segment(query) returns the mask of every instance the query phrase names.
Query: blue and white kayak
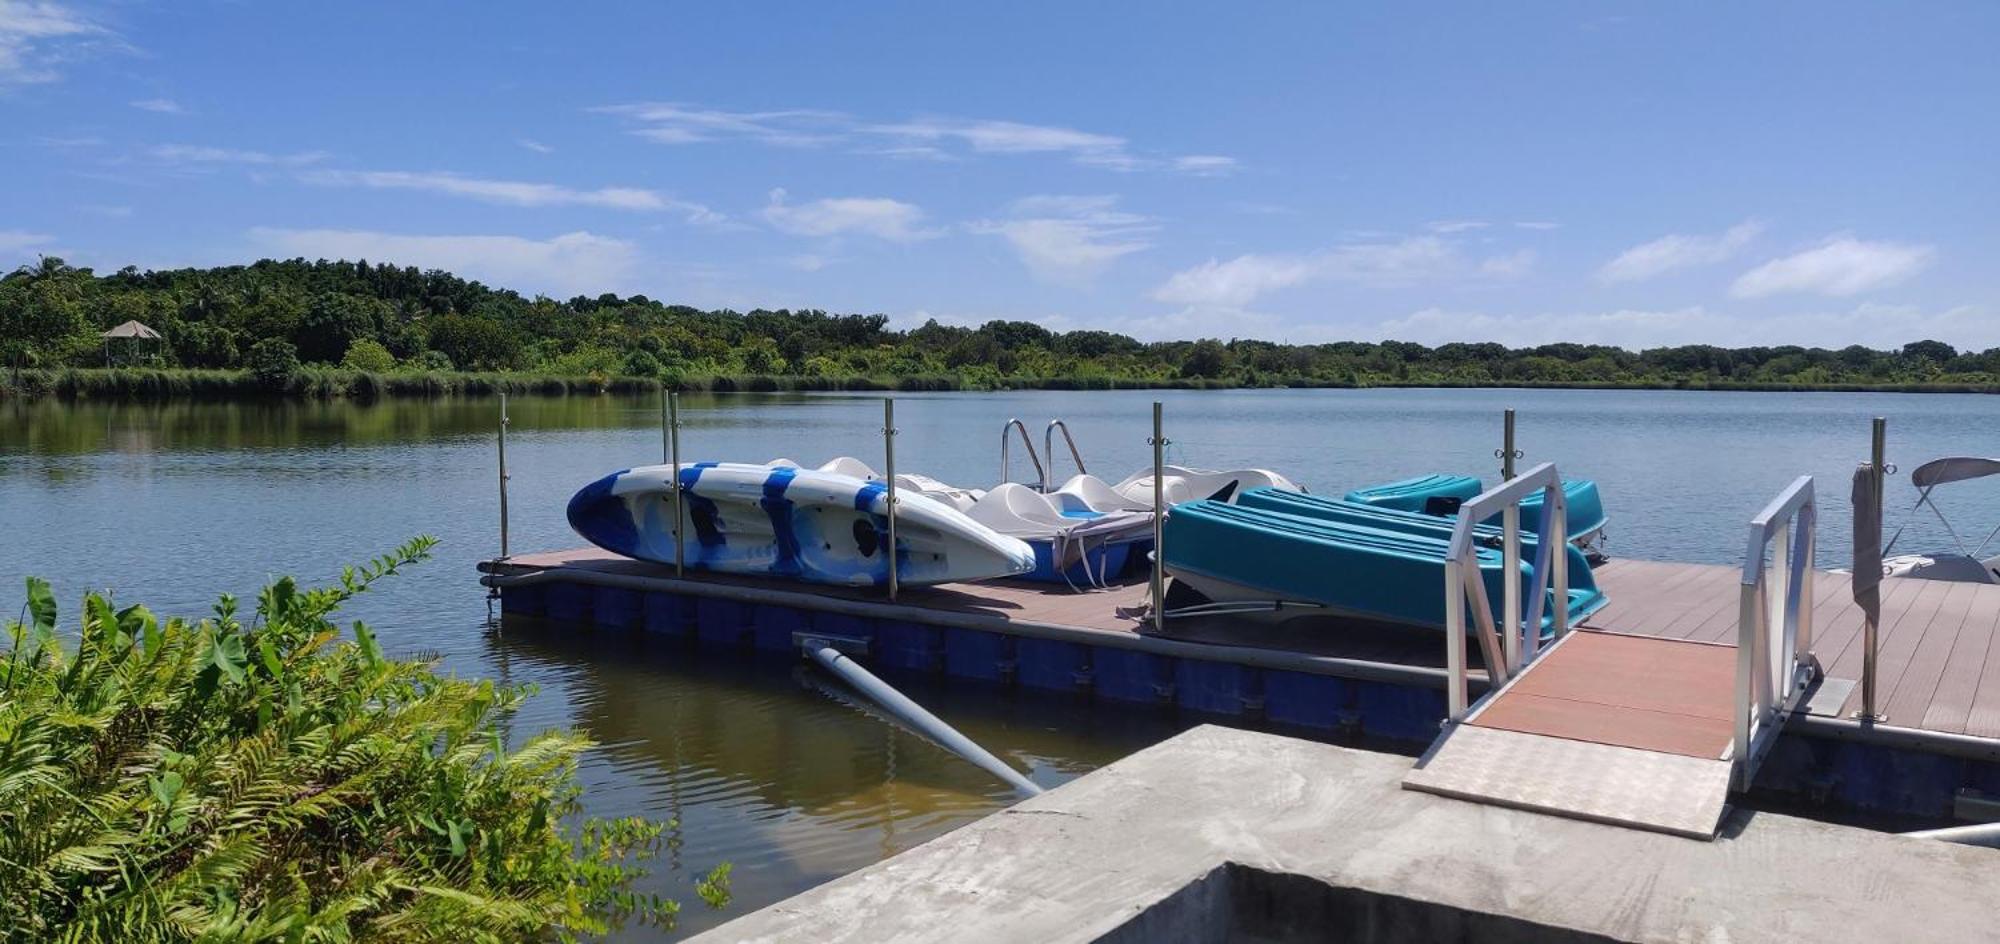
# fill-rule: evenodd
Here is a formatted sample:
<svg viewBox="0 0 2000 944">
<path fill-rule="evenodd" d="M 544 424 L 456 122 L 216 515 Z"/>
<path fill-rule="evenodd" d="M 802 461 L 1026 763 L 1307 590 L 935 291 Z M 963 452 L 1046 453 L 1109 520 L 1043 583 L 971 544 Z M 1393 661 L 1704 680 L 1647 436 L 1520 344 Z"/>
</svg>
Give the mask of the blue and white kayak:
<svg viewBox="0 0 2000 944">
<path fill-rule="evenodd" d="M 691 463 L 676 470 L 664 464 L 619 471 L 583 487 L 568 503 L 569 524 L 589 542 L 618 554 L 663 564 L 675 561 L 673 482 L 678 478 L 683 507 L 684 564 L 696 570 L 783 577 L 809 582 L 853 586 L 881 585 L 887 583 L 887 490 L 884 484 L 826 471 L 747 464 Z M 908 492 L 898 495 L 896 548 L 899 583 L 917 585 L 1018 575 L 1036 567 L 1035 552 L 1023 541 L 998 533 L 939 502 Z"/>
</svg>

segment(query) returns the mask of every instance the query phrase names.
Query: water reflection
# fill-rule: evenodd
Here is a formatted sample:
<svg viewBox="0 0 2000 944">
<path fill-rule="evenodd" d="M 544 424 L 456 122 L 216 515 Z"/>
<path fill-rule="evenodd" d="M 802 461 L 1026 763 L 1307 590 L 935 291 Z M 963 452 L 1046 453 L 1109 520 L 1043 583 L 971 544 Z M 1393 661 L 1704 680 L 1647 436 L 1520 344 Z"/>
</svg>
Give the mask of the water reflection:
<svg viewBox="0 0 2000 944">
<path fill-rule="evenodd" d="M 1014 802 L 1013 791 L 992 776 L 880 717 L 816 670 L 763 656 L 737 656 L 659 639 L 552 626 L 511 617 L 489 641 L 491 662 L 509 676 L 562 679 L 570 720 L 604 745 L 595 762 L 606 767 L 595 804 L 641 808 L 680 820 L 678 842 L 657 879 L 657 890 L 687 898 L 690 877 L 724 860 L 734 863 L 739 899 L 766 903 L 902 851 Z M 1194 722 L 1163 713 L 1111 708 L 1033 694 L 1025 696 L 901 675 L 887 675 L 891 682 L 1043 786 L 1054 786 L 1178 732 Z"/>
</svg>

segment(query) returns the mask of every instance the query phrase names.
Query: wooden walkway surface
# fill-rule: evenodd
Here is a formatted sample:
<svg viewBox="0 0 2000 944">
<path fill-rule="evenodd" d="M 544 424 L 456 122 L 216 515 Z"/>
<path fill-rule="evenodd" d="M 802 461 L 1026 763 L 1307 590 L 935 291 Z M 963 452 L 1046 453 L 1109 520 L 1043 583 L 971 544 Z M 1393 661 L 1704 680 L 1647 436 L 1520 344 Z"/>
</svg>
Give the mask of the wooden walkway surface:
<svg viewBox="0 0 2000 944">
<path fill-rule="evenodd" d="M 2000 586 L 1893 579 L 1884 581 L 1877 688 L 1889 725 L 2000 738 L 2000 648 L 1992 644 L 2000 631 Z M 1583 624 L 1588 628 L 1716 643 L 1735 643 L 1740 568 L 1728 566 L 1615 559 L 1593 572 L 1610 603 Z M 994 582 L 905 589 L 901 604 L 1112 632 L 1139 632 L 1140 623 L 1121 612 L 1142 605 L 1147 591 L 1143 584 L 1085 593 L 1039 584 Z M 1438 636 L 1404 629 L 1360 627 L 1323 617 L 1300 617 L 1279 628 L 1218 619 L 1170 626 L 1173 637 L 1431 667 L 1443 665 L 1444 647 Z M 1813 648 L 1830 678 L 1859 679 L 1861 669 L 1861 617 L 1846 575 L 1819 572 L 1814 578 Z M 589 549 L 518 555 L 507 562 L 517 568 L 575 567 L 660 576 L 672 570 Z M 803 587 L 788 582 L 784 588 L 856 599 L 883 600 L 880 589 Z M 769 580 L 702 575 L 701 581 L 773 586 Z M 1858 685 L 1841 714 L 1859 710 Z"/>
</svg>

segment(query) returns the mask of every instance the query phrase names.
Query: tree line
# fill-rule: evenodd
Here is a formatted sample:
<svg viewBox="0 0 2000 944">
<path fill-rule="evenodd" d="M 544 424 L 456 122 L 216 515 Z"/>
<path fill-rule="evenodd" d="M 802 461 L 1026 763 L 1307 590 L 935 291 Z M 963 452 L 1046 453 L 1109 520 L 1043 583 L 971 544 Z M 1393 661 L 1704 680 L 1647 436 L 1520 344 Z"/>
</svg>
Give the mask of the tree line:
<svg viewBox="0 0 2000 944">
<path fill-rule="evenodd" d="M 578 296 L 564 301 L 494 288 L 441 271 L 355 261 L 264 260 L 249 265 L 145 271 L 129 267 L 104 276 L 49 256 L 0 277 L 0 362 L 16 372 L 120 366 L 247 372 L 276 382 L 314 366 L 369 374 L 499 372 L 568 377 L 631 378 L 697 385 L 717 377 L 903 380 L 934 377 L 950 387 L 1168 385 L 1264 386 L 1475 385 L 2000 389 L 2000 348 L 1964 352 L 1937 340 L 1918 340 L 1894 350 L 1691 345 L 1635 350 L 1570 342 L 1512 349 L 1497 343 L 1449 343 L 1434 347 L 1401 341 L 1288 344 L 1246 339 L 1147 342 L 1102 330 L 1053 331 L 1030 321 L 995 320 L 976 327 L 929 322 L 907 331 L 892 330 L 882 314 L 834 314 L 817 310 L 703 310 L 635 295 Z M 160 332 L 159 342 L 103 342 L 101 332 L 132 319 Z"/>
</svg>

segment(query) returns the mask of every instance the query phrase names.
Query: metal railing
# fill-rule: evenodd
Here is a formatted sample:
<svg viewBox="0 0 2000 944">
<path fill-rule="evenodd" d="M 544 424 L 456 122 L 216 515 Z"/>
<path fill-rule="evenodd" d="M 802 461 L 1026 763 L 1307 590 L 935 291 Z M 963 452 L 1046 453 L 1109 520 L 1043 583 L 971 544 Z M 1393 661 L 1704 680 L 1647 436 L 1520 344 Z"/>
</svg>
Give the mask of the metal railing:
<svg viewBox="0 0 2000 944">
<path fill-rule="evenodd" d="M 1055 433 L 1059 428 L 1070 453 L 1078 475 L 1088 473 L 1077 446 L 1065 421 L 1059 418 L 1050 420 L 1045 429 L 1043 454 L 1047 456 L 1049 471 L 1054 472 L 1056 454 L 1053 447 Z M 1047 484 L 1054 485 L 1053 480 Z"/>
<path fill-rule="evenodd" d="M 1543 613 L 1552 590 L 1556 603 L 1552 618 L 1557 639 L 1568 633 L 1568 580 L 1566 500 L 1555 464 L 1542 463 L 1461 505 L 1446 557 L 1445 584 L 1449 720 L 1463 721 L 1469 709 L 1466 656 L 1467 610 L 1469 602 L 1488 676 L 1490 693 L 1496 690 L 1540 653 Z M 1502 518 L 1503 602 L 1501 613 L 1506 626 L 1497 627 L 1481 569 L 1473 529 L 1497 513 Z M 1543 505 L 1525 614 L 1519 576 L 1521 539 L 1519 502 L 1540 491 Z"/>
<path fill-rule="evenodd" d="M 1801 475 L 1750 522 L 1740 585 L 1737 670 L 1731 761 L 1733 790 L 1747 789 L 1754 778 L 1757 765 L 1782 729 L 1786 718 L 1806 695 L 1819 671 L 1811 650 L 1811 617 L 1814 568 L 1816 509 L 1813 478 Z"/>
<path fill-rule="evenodd" d="M 1003 483 L 1009 481 L 1010 463 L 1008 434 L 1017 430 L 1037 475 L 1036 491 L 1046 491 L 1048 476 L 1033 446 L 1030 435 L 1023 422 L 1017 418 L 1011 418 L 1003 428 L 1000 446 L 1000 473 L 998 482 Z"/>
</svg>

